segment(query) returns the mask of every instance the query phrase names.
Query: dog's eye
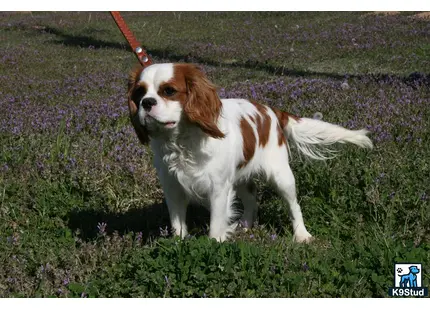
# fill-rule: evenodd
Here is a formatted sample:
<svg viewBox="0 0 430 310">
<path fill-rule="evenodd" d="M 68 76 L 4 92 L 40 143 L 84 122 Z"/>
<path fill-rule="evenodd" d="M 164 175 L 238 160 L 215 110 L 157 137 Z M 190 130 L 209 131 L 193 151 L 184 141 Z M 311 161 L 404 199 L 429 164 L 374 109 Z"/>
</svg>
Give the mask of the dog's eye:
<svg viewBox="0 0 430 310">
<path fill-rule="evenodd" d="M 169 97 L 174 95 L 174 93 L 175 95 L 177 91 L 172 87 L 166 87 L 165 89 L 164 87 L 163 93 L 164 95 Z"/>
</svg>

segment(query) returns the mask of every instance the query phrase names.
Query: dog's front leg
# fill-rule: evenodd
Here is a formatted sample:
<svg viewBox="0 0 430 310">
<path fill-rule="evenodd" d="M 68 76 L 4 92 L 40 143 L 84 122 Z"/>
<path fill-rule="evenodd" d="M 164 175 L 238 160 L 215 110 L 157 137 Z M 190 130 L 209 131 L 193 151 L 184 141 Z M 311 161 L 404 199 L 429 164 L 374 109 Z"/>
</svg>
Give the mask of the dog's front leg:
<svg viewBox="0 0 430 310">
<path fill-rule="evenodd" d="M 238 223 L 231 223 L 234 213 L 232 207 L 235 197 L 235 192 L 233 186 L 224 184 L 224 187 L 214 188 L 210 197 L 210 208 L 211 212 L 210 219 L 210 229 L 209 236 L 221 242 L 225 241 L 234 231 Z"/>
<path fill-rule="evenodd" d="M 159 177 L 163 190 L 171 221 L 171 225 L 175 235 L 179 236 L 183 238 L 188 234 L 186 222 L 186 214 L 189 201 L 189 197 L 185 192 L 182 186 L 178 181 L 175 176 L 168 172 L 166 167 L 163 166 L 157 169 Z"/>
</svg>

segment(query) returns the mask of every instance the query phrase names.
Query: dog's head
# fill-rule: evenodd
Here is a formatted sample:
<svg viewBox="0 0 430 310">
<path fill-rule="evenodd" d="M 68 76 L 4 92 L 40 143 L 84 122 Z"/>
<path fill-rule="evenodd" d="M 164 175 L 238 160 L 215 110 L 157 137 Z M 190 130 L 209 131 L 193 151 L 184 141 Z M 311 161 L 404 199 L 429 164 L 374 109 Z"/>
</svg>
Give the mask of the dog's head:
<svg viewBox="0 0 430 310">
<path fill-rule="evenodd" d="M 409 268 L 411 273 L 414 274 L 418 274 L 419 272 L 419 268 L 418 270 L 417 266 L 410 266 Z"/>
<path fill-rule="evenodd" d="M 149 137 L 161 134 L 170 134 L 178 130 L 179 126 L 193 124 L 197 126 L 204 132 L 214 138 L 221 138 L 225 136 L 217 126 L 217 120 L 221 112 L 221 103 L 214 86 L 197 66 L 190 64 L 155 64 L 143 69 L 139 68 L 130 75 L 128 90 L 128 102 L 132 123 L 142 144 L 148 142 Z"/>
</svg>

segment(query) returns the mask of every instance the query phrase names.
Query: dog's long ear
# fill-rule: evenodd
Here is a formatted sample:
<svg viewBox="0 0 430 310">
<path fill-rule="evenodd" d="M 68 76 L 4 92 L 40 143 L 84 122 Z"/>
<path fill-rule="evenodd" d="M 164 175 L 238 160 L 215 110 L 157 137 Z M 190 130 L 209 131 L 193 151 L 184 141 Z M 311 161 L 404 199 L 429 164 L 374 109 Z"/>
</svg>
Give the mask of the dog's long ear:
<svg viewBox="0 0 430 310">
<path fill-rule="evenodd" d="M 148 133 L 146 127 L 141 124 L 139 120 L 138 113 L 138 106 L 142 97 L 145 95 L 146 91 L 144 85 L 139 84 L 139 78 L 143 68 L 139 67 L 134 70 L 130 73 L 128 84 L 128 103 L 130 120 L 141 143 L 146 144 L 149 142 L 149 138 Z"/>
<path fill-rule="evenodd" d="M 221 112 L 222 104 L 217 94 L 215 86 L 209 81 L 201 70 L 197 66 L 190 64 L 178 64 L 176 68 L 183 72 L 186 83 L 187 91 L 187 99 L 184 105 L 184 111 L 190 121 L 198 125 L 205 133 L 214 138 L 222 138 L 226 135 L 217 127 L 217 122 Z"/>
</svg>

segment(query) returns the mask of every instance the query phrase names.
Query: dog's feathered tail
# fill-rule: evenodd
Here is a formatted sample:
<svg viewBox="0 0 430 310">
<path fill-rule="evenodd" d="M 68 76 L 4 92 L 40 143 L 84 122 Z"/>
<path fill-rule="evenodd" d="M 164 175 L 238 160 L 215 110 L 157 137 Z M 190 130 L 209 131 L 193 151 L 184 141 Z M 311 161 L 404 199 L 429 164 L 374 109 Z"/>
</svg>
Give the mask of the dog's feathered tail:
<svg viewBox="0 0 430 310">
<path fill-rule="evenodd" d="M 366 129 L 356 130 L 349 130 L 337 125 L 331 124 L 320 120 L 307 118 L 296 118 L 288 114 L 288 120 L 287 125 L 283 128 L 285 136 L 294 142 L 300 152 L 311 158 L 319 160 L 324 160 L 335 157 L 336 151 L 330 149 L 329 146 L 335 143 L 344 143 L 348 142 L 363 148 L 372 148 L 373 146 L 372 141 L 365 135 L 369 133 Z"/>
</svg>

